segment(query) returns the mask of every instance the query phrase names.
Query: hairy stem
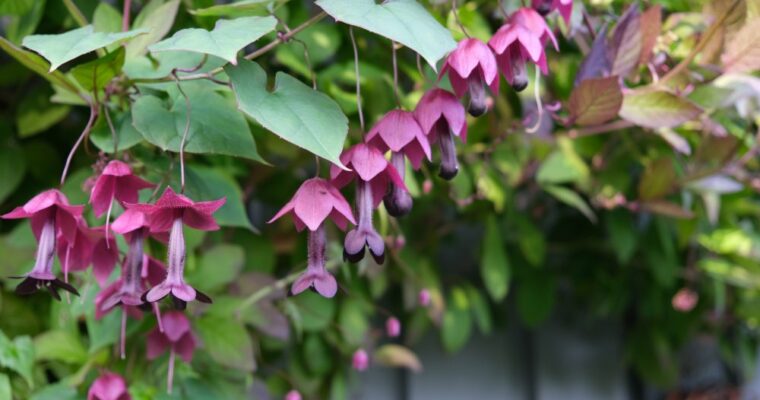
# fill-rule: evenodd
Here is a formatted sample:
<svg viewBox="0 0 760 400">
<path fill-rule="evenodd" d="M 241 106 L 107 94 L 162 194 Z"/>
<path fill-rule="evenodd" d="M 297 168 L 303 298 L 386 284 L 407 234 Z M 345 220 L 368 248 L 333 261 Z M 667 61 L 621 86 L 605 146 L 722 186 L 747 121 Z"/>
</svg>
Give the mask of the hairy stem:
<svg viewBox="0 0 760 400">
<path fill-rule="evenodd" d="M 78 148 L 84 140 L 89 134 L 93 126 L 96 119 L 98 113 L 98 109 L 96 105 L 92 104 L 90 106 L 90 116 L 88 121 L 84 129 L 70 151 L 67 157 L 60 181 L 60 185 L 63 186 L 72 160 L 75 153 Z"/>
</svg>

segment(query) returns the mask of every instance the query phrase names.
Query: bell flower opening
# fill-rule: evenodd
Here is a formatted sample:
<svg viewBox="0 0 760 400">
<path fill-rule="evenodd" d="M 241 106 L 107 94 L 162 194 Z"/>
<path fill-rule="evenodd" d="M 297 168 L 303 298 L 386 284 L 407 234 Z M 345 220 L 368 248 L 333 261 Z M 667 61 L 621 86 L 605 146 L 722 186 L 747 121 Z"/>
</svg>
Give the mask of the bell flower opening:
<svg viewBox="0 0 760 400">
<path fill-rule="evenodd" d="M 494 95 L 498 95 L 499 83 L 497 62 L 489 46 L 477 39 L 468 38 L 459 42 L 457 48 L 448 55 L 439 75 L 439 79 L 447 73 L 451 84 L 458 98 L 462 98 L 465 94 L 469 94 L 469 103 L 468 110 L 472 116 L 476 117 L 481 115 L 487 111 L 487 101 L 484 85 L 488 85 Z"/>
</svg>

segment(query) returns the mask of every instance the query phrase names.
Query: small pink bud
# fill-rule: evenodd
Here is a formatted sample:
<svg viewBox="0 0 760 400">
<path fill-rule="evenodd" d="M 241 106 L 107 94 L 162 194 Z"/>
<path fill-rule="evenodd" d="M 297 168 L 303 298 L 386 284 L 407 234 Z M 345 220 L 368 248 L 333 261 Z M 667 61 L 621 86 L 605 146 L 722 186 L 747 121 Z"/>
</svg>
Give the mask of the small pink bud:
<svg viewBox="0 0 760 400">
<path fill-rule="evenodd" d="M 421 306 L 425 307 L 429 306 L 431 298 L 431 297 L 430 293 L 428 289 L 421 289 L 418 295 L 418 301 Z"/>
<path fill-rule="evenodd" d="M 300 400 L 302 399 L 301 394 L 296 390 L 294 389 L 290 391 L 285 395 L 284 400 Z"/>
<path fill-rule="evenodd" d="M 431 180 L 430 179 L 426 179 L 423 183 L 423 188 L 422 186 L 423 192 L 424 194 L 428 194 L 432 191 L 433 187 L 433 184 Z"/>
<path fill-rule="evenodd" d="M 394 317 L 389 317 L 386 322 L 386 334 L 390 337 L 396 337 L 400 336 L 401 330 L 401 324 L 398 319 Z"/>
<path fill-rule="evenodd" d="M 698 294 L 692 290 L 687 288 L 682 288 L 675 294 L 672 300 L 672 305 L 675 310 L 682 312 L 688 312 L 694 309 L 698 301 Z"/>
<path fill-rule="evenodd" d="M 364 349 L 360 348 L 354 352 L 352 359 L 352 367 L 356 370 L 361 372 L 366 370 L 369 366 L 369 357 L 367 353 Z"/>
<path fill-rule="evenodd" d="M 402 249 L 404 248 L 406 244 L 406 240 L 404 235 L 400 235 L 395 237 L 394 242 L 394 247 L 398 250 Z"/>
</svg>

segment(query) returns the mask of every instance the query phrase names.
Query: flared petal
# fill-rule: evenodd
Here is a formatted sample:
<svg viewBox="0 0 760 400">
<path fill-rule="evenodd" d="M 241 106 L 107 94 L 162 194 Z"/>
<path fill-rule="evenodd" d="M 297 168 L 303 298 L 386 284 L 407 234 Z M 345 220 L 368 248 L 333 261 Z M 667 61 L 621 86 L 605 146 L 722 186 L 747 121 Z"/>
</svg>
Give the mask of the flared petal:
<svg viewBox="0 0 760 400">
<path fill-rule="evenodd" d="M 116 181 L 115 177 L 106 175 L 101 175 L 96 181 L 92 189 L 89 201 L 92 205 L 93 212 L 97 217 L 101 217 L 107 211 L 111 204 L 115 195 L 116 189 Z"/>
<path fill-rule="evenodd" d="M 167 350 L 171 344 L 164 334 L 163 334 L 156 328 L 149 333 L 147 337 L 146 344 L 146 356 L 148 360 L 152 360 L 157 358 Z"/>
<path fill-rule="evenodd" d="M 175 351 L 185 363 L 190 363 L 192 360 L 194 351 L 197 346 L 196 341 L 194 335 L 190 332 L 188 332 L 179 339 L 174 346 Z"/>
<path fill-rule="evenodd" d="M 183 313 L 175 311 L 170 311 L 163 314 L 162 319 L 164 330 L 163 334 L 164 334 L 170 342 L 178 342 L 183 336 L 191 331 L 190 323 L 187 317 Z"/>
</svg>

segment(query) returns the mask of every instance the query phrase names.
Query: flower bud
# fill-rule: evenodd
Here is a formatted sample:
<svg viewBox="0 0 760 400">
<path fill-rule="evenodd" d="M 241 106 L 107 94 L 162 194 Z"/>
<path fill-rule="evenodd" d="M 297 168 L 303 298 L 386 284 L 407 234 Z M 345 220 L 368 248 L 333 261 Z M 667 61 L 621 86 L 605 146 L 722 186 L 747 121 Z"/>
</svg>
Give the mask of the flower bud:
<svg viewBox="0 0 760 400">
<path fill-rule="evenodd" d="M 397 318 L 393 317 L 389 317 L 386 321 L 386 333 L 388 337 L 394 338 L 400 336 L 401 330 L 401 323 Z"/>
<path fill-rule="evenodd" d="M 352 360 L 352 365 L 353 369 L 361 372 L 366 370 L 369 366 L 369 357 L 367 353 L 364 349 L 360 348 L 353 353 Z"/>
</svg>

